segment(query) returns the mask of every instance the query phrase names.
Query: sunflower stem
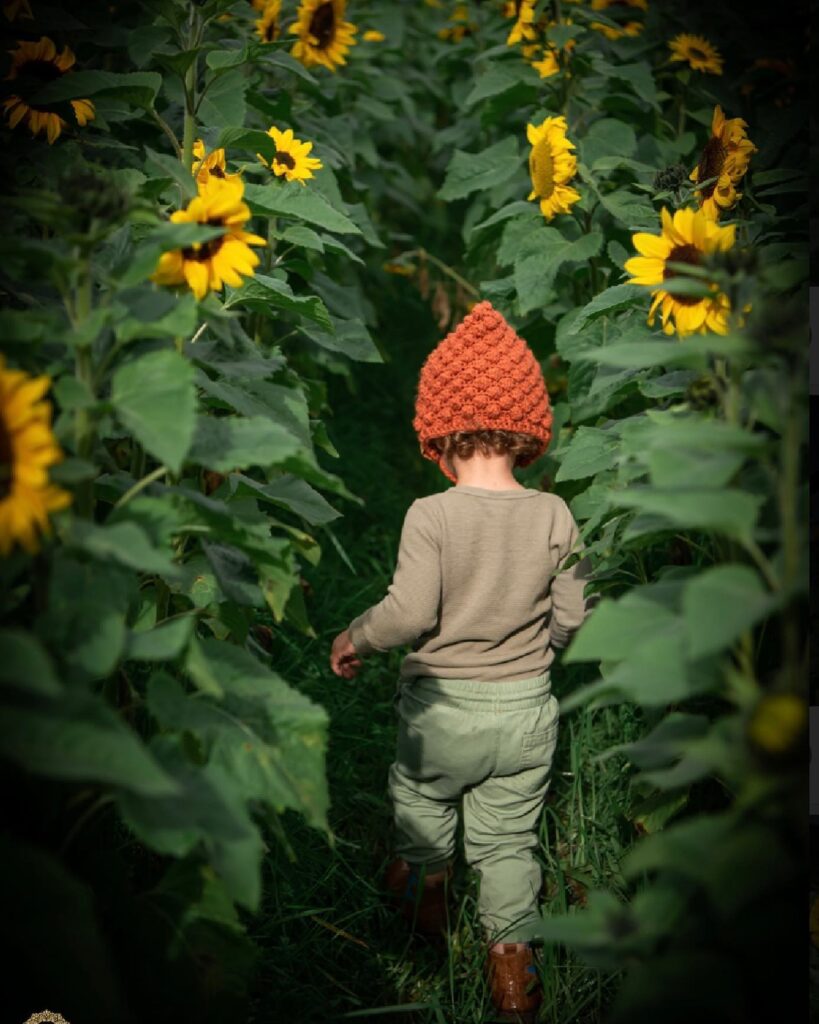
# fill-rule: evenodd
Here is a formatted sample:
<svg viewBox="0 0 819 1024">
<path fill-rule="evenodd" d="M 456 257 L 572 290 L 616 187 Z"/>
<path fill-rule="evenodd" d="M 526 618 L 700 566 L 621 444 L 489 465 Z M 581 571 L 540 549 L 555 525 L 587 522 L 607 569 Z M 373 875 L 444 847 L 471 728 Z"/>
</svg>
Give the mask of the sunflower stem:
<svg viewBox="0 0 819 1024">
<path fill-rule="evenodd" d="M 174 152 L 178 159 L 182 160 L 182 149 L 176 135 L 168 124 L 154 108 L 150 106 L 149 111 L 151 115 L 156 122 L 169 139 L 172 145 Z"/>
<path fill-rule="evenodd" d="M 686 114 L 685 93 L 685 84 L 681 82 L 678 95 L 677 128 L 677 137 L 681 136 L 684 130 Z"/>
<path fill-rule="evenodd" d="M 195 98 L 197 61 L 195 56 L 184 76 L 185 107 L 183 124 L 182 163 L 188 171 L 192 171 L 193 159 L 193 147 L 196 128 L 196 96 Z"/>
<path fill-rule="evenodd" d="M 475 298 L 479 298 L 479 291 L 450 266 L 431 254 L 423 248 L 419 248 L 399 255 L 401 255 L 411 258 L 416 256 L 427 260 L 448 276 L 461 285 L 469 294 Z"/>
<path fill-rule="evenodd" d="M 152 483 L 168 473 L 168 467 L 161 465 L 139 480 L 120 497 L 114 505 L 115 510 L 120 508 Z"/>
</svg>

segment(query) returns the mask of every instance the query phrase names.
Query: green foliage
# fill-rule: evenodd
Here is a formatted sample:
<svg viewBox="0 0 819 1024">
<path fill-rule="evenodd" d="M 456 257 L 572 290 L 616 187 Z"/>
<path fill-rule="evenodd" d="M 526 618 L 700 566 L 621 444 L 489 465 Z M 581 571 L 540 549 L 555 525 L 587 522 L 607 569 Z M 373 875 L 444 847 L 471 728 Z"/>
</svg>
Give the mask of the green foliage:
<svg viewBox="0 0 819 1024">
<path fill-rule="evenodd" d="M 276 863 L 268 944 L 280 954 L 280 925 L 320 904 L 311 878 L 298 899 L 286 892 L 288 834 L 298 834 L 316 865 L 348 863 L 326 839 L 362 809 L 349 795 L 337 820 L 329 815 L 325 651 L 307 664 L 313 638 L 328 639 L 306 582 L 329 540 L 346 572 L 388 567 L 389 532 L 333 534 L 343 503 L 362 503 L 326 464 L 336 454 L 328 385 L 346 389 L 353 409 L 360 376 L 373 393 L 408 339 L 398 330 L 412 286 L 432 304 L 438 332 L 452 326 L 476 298 L 489 296 L 533 346 L 555 400 L 555 438 L 546 458 L 521 474 L 534 487 L 548 475 L 580 521 L 601 599 L 564 656 L 571 692 L 561 692 L 571 811 L 546 812 L 542 852 L 560 883 L 542 928 L 554 980 L 549 1013 L 568 1022 L 602 1010 L 602 987 L 560 943 L 600 972 L 625 972 L 611 1020 L 668 1019 L 666 1001 L 677 998 L 683 1020 L 717 1007 L 727 1020 L 775 1013 L 754 998 L 760 943 L 734 943 L 731 934 L 777 936 L 778 910 L 793 876 L 794 734 L 787 757 L 764 759 L 749 739 L 749 721 L 771 693 L 803 694 L 806 530 L 797 484 L 804 453 L 805 339 L 787 304 L 806 292 L 804 148 L 799 116 L 759 88 L 740 99 L 734 83 L 667 65 L 667 38 L 690 27 L 687 9 L 652 10 L 640 36 L 606 40 L 590 21 L 617 28 L 620 14 L 571 5 L 572 21 L 546 29 L 564 69 L 542 79 L 512 46 L 498 5 L 469 4 L 474 26 L 462 39 L 437 37 L 449 14 L 423 4 L 350 4 L 351 20 L 383 29 L 384 44 L 357 43 L 337 73 L 305 67 L 287 52 L 291 41 L 259 42 L 249 4 L 174 2 L 60 10 L 36 5 L 30 30 L 74 47 L 77 65 L 31 95 L 64 115 L 66 126 L 52 147 L 14 128 L 3 274 L 10 307 L 0 315 L 8 366 L 51 377 L 55 435 L 67 458 L 50 473 L 74 498 L 35 557 L 16 549 L 4 564 L 0 749 L 53 821 L 55 805 L 71 826 L 55 846 L 69 848 L 104 807 L 110 845 L 128 862 L 101 872 L 117 903 L 130 882 L 158 922 L 138 933 L 165 988 L 170 964 L 200 984 L 202 1001 L 188 1004 L 182 980 L 168 1015 L 240 1019 L 253 958 L 245 913 L 262 907 L 264 858 Z M 737 207 L 721 216 L 736 227 L 736 246 L 710 269 L 665 278 L 669 295 L 696 301 L 709 273 L 732 304 L 727 333 L 671 338 L 646 321 L 651 290 L 624 275 L 636 230 L 660 233 L 659 211 L 697 204 L 690 175 L 708 138 L 714 102 L 747 121 L 756 146 Z M 164 289 L 151 280 L 161 254 L 218 243 L 222 227 L 169 221 L 199 190 L 191 147 L 225 148 L 228 173 L 241 173 L 260 265 L 198 301 L 186 285 Z M 529 196 L 526 125 L 565 115 L 581 201 L 547 221 Z M 256 158 L 273 159 L 272 123 L 312 143 L 324 167 L 304 183 L 282 181 Z M 63 893 L 101 964 L 98 924 L 70 874 L 35 852 L 28 859 L 57 903 Z M 757 57 L 752 31 L 731 21 L 718 41 L 738 69 Z M 352 773 L 369 740 L 365 715 L 334 768 Z M 382 477 L 366 499 L 386 520 L 398 513 Z M 390 445 L 406 445 L 407 404 L 394 406 Z M 605 800 L 589 786 L 591 750 L 607 768 Z M 427 322 L 413 341 L 411 376 L 431 345 Z M 96 119 L 78 127 L 69 100 L 93 100 Z M 356 452 L 385 444 L 373 417 Z M 355 587 L 323 606 L 329 624 Z M 538 15 L 566 18 L 569 5 L 539 5 Z M 581 888 L 589 904 L 568 910 L 566 893 Z M 408 277 L 386 281 L 384 259 L 406 269 Z M 431 479 L 414 465 L 405 472 L 423 490 Z M 333 693 L 335 714 L 351 701 Z M 713 8 L 708 27 L 727 23 Z"/>
</svg>

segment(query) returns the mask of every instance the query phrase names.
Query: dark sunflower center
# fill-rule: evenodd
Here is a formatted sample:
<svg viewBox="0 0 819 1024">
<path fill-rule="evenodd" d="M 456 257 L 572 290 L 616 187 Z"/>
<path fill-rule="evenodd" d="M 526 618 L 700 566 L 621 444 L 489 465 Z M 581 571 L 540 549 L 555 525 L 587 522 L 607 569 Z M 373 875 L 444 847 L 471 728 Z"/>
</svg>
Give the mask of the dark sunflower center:
<svg viewBox="0 0 819 1024">
<path fill-rule="evenodd" d="M 13 456 L 11 441 L 3 417 L 0 415 L 0 500 L 5 499 L 10 494 L 13 474 L 12 456 Z"/>
<path fill-rule="evenodd" d="M 183 260 L 202 262 L 212 259 L 220 250 L 227 235 L 222 235 L 199 244 L 198 247 L 193 246 L 187 247 L 182 249 Z M 217 227 L 224 227 L 222 220 L 218 219 L 210 219 L 204 223 L 208 226 Z"/>
<path fill-rule="evenodd" d="M 324 49 L 331 45 L 335 36 L 335 12 L 331 1 L 320 5 L 312 15 L 309 25 L 309 31 L 318 41 L 318 49 Z"/>
<path fill-rule="evenodd" d="M 667 261 L 663 269 L 663 279 L 667 280 L 680 275 L 675 271 L 668 267 L 667 262 L 678 262 L 697 266 L 701 263 L 702 252 L 694 244 L 685 244 L 678 246 L 674 246 L 667 257 Z M 673 299 L 677 302 L 684 305 L 695 305 L 701 301 L 700 297 L 676 294 Z"/>
<path fill-rule="evenodd" d="M 708 55 L 701 49 L 697 47 L 693 46 L 689 46 L 689 55 L 695 59 L 704 60 L 708 60 Z"/>
<path fill-rule="evenodd" d="M 711 178 L 717 178 L 721 172 L 727 155 L 727 149 L 719 138 L 712 136 L 706 144 L 703 150 L 697 167 L 699 181 L 705 181 Z M 718 182 L 715 180 L 700 191 L 706 199 L 712 195 Z"/>
<path fill-rule="evenodd" d="M 209 173 L 213 176 L 222 179 L 226 178 L 225 172 L 222 168 L 217 165 L 209 169 Z"/>
<path fill-rule="evenodd" d="M 274 160 L 286 166 L 289 170 L 293 170 L 296 165 L 294 158 L 289 153 L 281 151 L 277 151 L 274 155 Z"/>
<path fill-rule="evenodd" d="M 264 37 L 265 41 L 270 42 L 275 41 L 278 37 L 279 33 L 277 21 L 273 20 L 267 26 L 264 33 Z"/>
<path fill-rule="evenodd" d="M 34 111 L 47 111 L 51 108 L 36 105 L 29 100 L 34 94 L 50 82 L 62 77 L 64 72 L 51 61 L 43 60 L 29 60 L 18 67 L 14 82 L 14 89 Z"/>
</svg>

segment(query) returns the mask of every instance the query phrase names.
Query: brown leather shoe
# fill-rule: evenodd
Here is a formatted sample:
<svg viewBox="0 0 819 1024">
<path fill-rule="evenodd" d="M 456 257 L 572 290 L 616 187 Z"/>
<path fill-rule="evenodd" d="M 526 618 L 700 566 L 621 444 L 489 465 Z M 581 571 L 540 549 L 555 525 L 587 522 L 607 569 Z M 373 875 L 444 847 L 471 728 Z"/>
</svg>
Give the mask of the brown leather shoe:
<svg viewBox="0 0 819 1024">
<path fill-rule="evenodd" d="M 423 887 L 419 894 L 419 885 L 421 878 L 421 868 L 417 865 L 411 865 L 400 857 L 388 865 L 385 873 L 384 884 L 403 916 L 416 932 L 426 935 L 438 935 L 447 928 L 447 905 L 448 883 L 452 875 L 452 869 L 449 865 L 445 870 L 424 876 Z"/>
<path fill-rule="evenodd" d="M 487 969 L 491 995 L 499 1020 L 527 1024 L 534 1024 L 538 1008 L 542 1000 L 542 994 L 535 966 L 531 946 L 517 948 L 517 944 L 505 944 L 498 949 L 490 948 L 487 960 Z"/>
</svg>

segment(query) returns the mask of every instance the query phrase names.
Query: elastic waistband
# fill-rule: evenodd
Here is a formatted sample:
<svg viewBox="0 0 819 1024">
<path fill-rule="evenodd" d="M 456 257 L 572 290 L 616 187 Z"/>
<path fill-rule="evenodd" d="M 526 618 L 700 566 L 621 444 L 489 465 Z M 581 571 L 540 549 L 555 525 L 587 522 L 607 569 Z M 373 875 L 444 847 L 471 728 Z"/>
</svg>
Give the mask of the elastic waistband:
<svg viewBox="0 0 819 1024">
<path fill-rule="evenodd" d="M 471 679 L 446 679 L 438 677 L 421 676 L 399 681 L 399 690 L 427 703 L 443 703 L 453 705 L 469 705 L 477 710 L 476 705 L 483 705 L 486 711 L 506 706 L 511 710 L 520 710 L 541 705 L 551 692 L 550 675 L 547 671 L 540 675 L 521 680 L 490 682 Z"/>
</svg>

